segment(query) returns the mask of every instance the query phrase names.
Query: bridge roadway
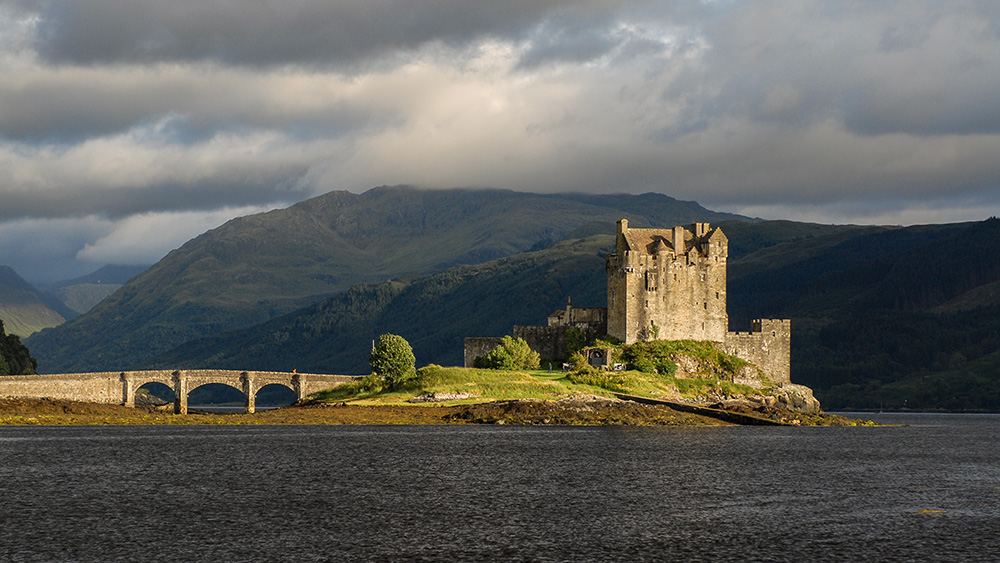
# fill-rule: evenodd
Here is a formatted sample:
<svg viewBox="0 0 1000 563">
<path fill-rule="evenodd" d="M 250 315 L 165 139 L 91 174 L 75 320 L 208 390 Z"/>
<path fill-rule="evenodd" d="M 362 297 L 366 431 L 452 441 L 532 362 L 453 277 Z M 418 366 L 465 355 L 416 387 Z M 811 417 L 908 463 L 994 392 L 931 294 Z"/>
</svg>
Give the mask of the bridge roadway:
<svg viewBox="0 0 1000 563">
<path fill-rule="evenodd" d="M 67 400 L 111 404 L 121 404 L 128 407 L 135 407 L 135 391 L 148 383 L 161 383 L 172 388 L 175 394 L 174 413 L 186 415 L 188 395 L 190 391 L 205 384 L 216 383 L 233 387 L 245 395 L 245 413 L 255 412 L 255 395 L 262 387 L 273 384 L 281 385 L 292 390 L 298 401 L 319 391 L 331 388 L 355 379 L 359 376 L 273 372 L 219 370 L 153 370 L 149 371 L 136 371 L 18 376 L 0 376 L 0 397 Z"/>
</svg>

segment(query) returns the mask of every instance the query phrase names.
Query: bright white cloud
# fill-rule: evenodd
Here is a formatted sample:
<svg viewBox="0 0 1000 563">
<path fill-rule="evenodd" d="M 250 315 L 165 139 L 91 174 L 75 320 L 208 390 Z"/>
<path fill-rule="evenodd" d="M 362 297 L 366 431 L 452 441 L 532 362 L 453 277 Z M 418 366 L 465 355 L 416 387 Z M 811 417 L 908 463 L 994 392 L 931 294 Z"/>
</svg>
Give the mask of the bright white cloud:
<svg viewBox="0 0 1000 563">
<path fill-rule="evenodd" d="M 249 206 L 237 208 L 225 208 L 207 212 L 181 212 L 147 213 L 128 217 L 111 225 L 110 229 L 93 243 L 86 244 L 76 255 L 79 260 L 94 264 L 131 264 L 142 265 L 155 263 L 172 250 L 200 234 L 219 226 L 233 218 L 268 211 L 275 208 L 266 206 Z"/>
</svg>

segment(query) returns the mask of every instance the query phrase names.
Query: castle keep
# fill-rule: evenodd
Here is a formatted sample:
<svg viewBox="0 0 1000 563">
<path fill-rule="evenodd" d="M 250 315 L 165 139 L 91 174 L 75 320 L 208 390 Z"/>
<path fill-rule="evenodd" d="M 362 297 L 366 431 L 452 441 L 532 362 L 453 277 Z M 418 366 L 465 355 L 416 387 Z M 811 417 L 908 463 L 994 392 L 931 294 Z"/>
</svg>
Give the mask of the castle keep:
<svg viewBox="0 0 1000 563">
<path fill-rule="evenodd" d="M 577 309 L 568 304 L 566 310 L 552 313 L 545 327 L 514 326 L 514 336 L 524 338 L 544 359 L 565 357 L 567 335 L 571 329 L 591 335 L 607 334 L 627 343 L 650 340 L 693 340 L 714 342 L 719 349 L 760 366 L 766 375 L 776 383 L 790 383 L 790 320 L 760 319 L 752 321 L 750 332 L 729 332 L 726 299 L 728 240 L 720 228 L 712 229 L 709 223 L 695 223 L 687 227 L 677 226 L 670 229 L 632 229 L 625 218 L 618 222 L 615 252 L 606 257 L 607 289 L 607 309 Z M 499 342 L 499 338 L 466 338 L 466 365 L 471 367 L 474 358 L 487 352 Z"/>
<path fill-rule="evenodd" d="M 759 319 L 752 321 L 750 332 L 729 332 L 726 300 L 728 239 L 719 228 L 712 229 L 708 223 L 696 223 L 687 227 L 676 226 L 671 229 L 632 229 L 625 218 L 618 222 L 616 252 L 606 257 L 607 285 L 607 333 L 626 343 L 652 339 L 713 341 L 723 351 L 760 366 L 774 382 L 790 383 L 790 320 Z"/>
<path fill-rule="evenodd" d="M 726 307 L 726 260 L 728 256 L 728 240 L 719 228 L 711 229 L 708 223 L 695 223 L 690 230 L 679 226 L 672 229 L 629 229 L 627 219 L 618 222 L 616 252 L 606 258 L 608 294 L 608 334 L 628 344 L 650 339 L 723 341 L 729 327 Z"/>
</svg>

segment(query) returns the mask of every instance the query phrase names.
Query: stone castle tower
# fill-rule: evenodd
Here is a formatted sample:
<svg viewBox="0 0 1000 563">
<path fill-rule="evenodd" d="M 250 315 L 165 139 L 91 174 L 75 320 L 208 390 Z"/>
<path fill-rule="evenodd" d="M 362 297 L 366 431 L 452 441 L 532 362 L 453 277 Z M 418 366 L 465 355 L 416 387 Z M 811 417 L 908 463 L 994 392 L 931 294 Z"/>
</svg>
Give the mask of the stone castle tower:
<svg viewBox="0 0 1000 563">
<path fill-rule="evenodd" d="M 777 383 L 790 383 L 790 319 L 753 319 L 750 332 L 729 332 L 726 296 L 728 239 L 719 228 L 712 229 L 708 223 L 696 223 L 687 227 L 676 226 L 671 229 L 632 229 L 625 218 L 618 222 L 616 251 L 606 258 L 607 284 L 607 333 L 626 343 L 655 339 L 713 341 L 719 349 L 758 365 Z"/>
<path fill-rule="evenodd" d="M 607 257 L 607 333 L 626 343 L 652 339 L 724 341 L 728 330 L 728 318 L 726 304 L 726 278 L 728 250 L 728 239 L 719 228 L 711 229 L 709 223 L 696 223 L 687 228 L 678 226 L 671 229 L 629 229 L 627 219 L 618 221 L 616 252 Z"/>
<path fill-rule="evenodd" d="M 545 359 L 565 358 L 567 335 L 570 330 L 583 331 L 589 338 L 605 333 L 628 344 L 651 340 L 684 340 L 711 341 L 721 350 L 758 365 L 774 383 L 790 384 L 790 319 L 753 319 L 750 332 L 729 332 L 726 295 L 727 279 L 728 237 L 718 228 L 712 229 L 709 223 L 695 223 L 687 227 L 678 226 L 667 229 L 632 229 L 624 218 L 618 222 L 616 250 L 606 258 L 607 288 L 607 308 L 577 308 L 568 303 L 566 309 L 549 315 L 548 326 L 514 326 L 514 335 L 523 339 Z M 471 368 L 476 357 L 485 354 L 500 342 L 497 337 L 472 337 L 465 339 L 465 364 Z"/>
</svg>

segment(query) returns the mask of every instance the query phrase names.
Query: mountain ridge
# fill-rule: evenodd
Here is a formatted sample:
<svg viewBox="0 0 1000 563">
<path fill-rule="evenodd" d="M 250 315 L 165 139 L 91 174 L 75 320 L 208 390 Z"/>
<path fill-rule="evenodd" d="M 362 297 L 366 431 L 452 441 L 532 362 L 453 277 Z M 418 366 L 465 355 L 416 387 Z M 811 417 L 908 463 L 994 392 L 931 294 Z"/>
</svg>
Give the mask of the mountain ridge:
<svg viewBox="0 0 1000 563">
<path fill-rule="evenodd" d="M 752 220 L 735 215 L 710 211 L 693 202 L 682 202 L 661 194 L 612 196 L 628 209 L 605 208 L 606 198 L 581 194 L 537 194 L 504 190 L 426 190 L 403 186 L 383 186 L 361 193 L 331 192 L 280 210 L 236 218 L 191 240 L 130 281 L 78 319 L 31 336 L 28 341 L 43 371 L 98 371 L 130 368 L 189 340 L 264 321 L 341 292 L 355 284 L 377 282 L 408 274 L 426 274 L 460 264 L 479 263 L 550 245 L 576 230 L 594 224 L 611 225 L 625 215 L 637 225 L 723 220 Z"/>
</svg>

